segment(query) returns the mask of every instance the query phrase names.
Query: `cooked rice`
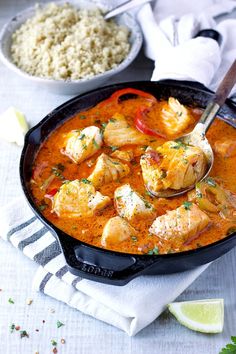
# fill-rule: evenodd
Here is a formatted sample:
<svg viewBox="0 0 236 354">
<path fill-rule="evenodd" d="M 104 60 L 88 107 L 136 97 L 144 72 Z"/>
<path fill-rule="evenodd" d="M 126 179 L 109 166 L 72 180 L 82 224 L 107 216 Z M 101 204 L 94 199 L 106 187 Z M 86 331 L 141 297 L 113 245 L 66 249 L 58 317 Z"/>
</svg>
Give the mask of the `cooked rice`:
<svg viewBox="0 0 236 354">
<path fill-rule="evenodd" d="M 57 79 L 70 79 L 74 80 L 93 77 L 93 76 L 114 68 L 125 59 L 130 49 L 129 38 L 129 30 L 124 26 L 117 25 L 114 21 L 104 21 L 101 10 L 97 9 L 93 10 L 89 10 L 77 9 L 73 6 L 67 3 L 59 6 L 52 2 L 42 9 L 37 6 L 35 15 L 29 19 L 13 34 L 12 39 L 11 53 L 14 64 L 24 71 L 31 75 L 36 76 Z"/>
</svg>

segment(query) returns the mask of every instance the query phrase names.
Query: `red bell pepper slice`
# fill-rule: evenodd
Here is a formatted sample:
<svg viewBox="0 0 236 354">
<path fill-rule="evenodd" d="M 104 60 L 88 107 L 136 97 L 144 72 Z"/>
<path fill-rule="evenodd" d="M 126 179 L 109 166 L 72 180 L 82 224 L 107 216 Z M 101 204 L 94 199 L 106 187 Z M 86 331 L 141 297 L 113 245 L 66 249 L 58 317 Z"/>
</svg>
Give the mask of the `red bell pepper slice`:
<svg viewBox="0 0 236 354">
<path fill-rule="evenodd" d="M 129 94 L 132 94 L 137 96 L 142 97 L 146 99 L 150 102 L 154 103 L 156 102 L 156 98 L 152 95 L 143 91 L 136 89 L 130 88 L 126 88 L 114 92 L 108 99 L 100 103 L 100 107 L 106 106 L 108 104 L 114 102 L 118 104 L 121 97 L 121 96 Z"/>
<path fill-rule="evenodd" d="M 146 114 L 150 111 L 150 106 L 149 108 L 145 107 L 141 107 L 137 110 L 134 122 L 136 128 L 141 132 L 147 135 L 158 137 L 165 138 L 165 135 L 156 130 L 152 129 L 148 127 L 144 120 Z"/>
<path fill-rule="evenodd" d="M 127 89 L 123 89 L 119 90 L 112 94 L 110 98 L 117 101 L 118 102 L 120 97 L 127 94 L 133 94 L 141 97 L 146 99 L 151 102 L 154 103 L 157 101 L 155 97 L 152 95 L 148 93 L 141 90 L 130 88 L 125 88 Z"/>
<path fill-rule="evenodd" d="M 101 101 L 100 107 L 103 107 L 110 103 L 114 103 L 119 104 L 119 99 L 123 96 L 128 94 L 132 94 L 146 99 L 147 101 L 147 105 L 141 107 L 137 110 L 134 122 L 136 128 L 141 132 L 147 135 L 165 138 L 165 135 L 164 135 L 158 131 L 155 130 L 148 127 L 146 123 L 144 121 L 145 116 L 150 110 L 153 105 L 157 102 L 156 98 L 152 95 L 148 93 L 141 90 L 130 88 L 126 88 L 114 92 L 108 99 L 102 102 Z"/>
<path fill-rule="evenodd" d="M 45 198 L 47 198 L 52 199 L 57 192 L 58 192 L 58 188 L 53 188 L 53 189 L 46 194 L 45 193 Z"/>
</svg>

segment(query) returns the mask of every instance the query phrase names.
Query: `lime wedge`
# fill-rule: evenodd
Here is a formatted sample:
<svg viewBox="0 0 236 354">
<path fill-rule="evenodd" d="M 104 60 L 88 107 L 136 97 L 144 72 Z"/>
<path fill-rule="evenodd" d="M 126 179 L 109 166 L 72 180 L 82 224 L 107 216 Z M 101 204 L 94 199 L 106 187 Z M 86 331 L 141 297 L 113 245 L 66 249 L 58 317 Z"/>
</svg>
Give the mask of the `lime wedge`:
<svg viewBox="0 0 236 354">
<path fill-rule="evenodd" d="M 13 142 L 18 144 L 19 145 L 23 145 L 25 133 L 28 131 L 28 125 L 24 116 L 22 112 L 13 107 L 10 107 L 4 112 L 0 115 L 0 137 L 5 140 L 9 142 Z"/>
<path fill-rule="evenodd" d="M 224 318 L 224 299 L 208 299 L 204 300 L 181 302 L 175 302 L 168 305 L 169 310 L 176 318 L 181 324 L 192 330 L 207 333 L 218 333 L 222 332 L 223 328 Z"/>
</svg>

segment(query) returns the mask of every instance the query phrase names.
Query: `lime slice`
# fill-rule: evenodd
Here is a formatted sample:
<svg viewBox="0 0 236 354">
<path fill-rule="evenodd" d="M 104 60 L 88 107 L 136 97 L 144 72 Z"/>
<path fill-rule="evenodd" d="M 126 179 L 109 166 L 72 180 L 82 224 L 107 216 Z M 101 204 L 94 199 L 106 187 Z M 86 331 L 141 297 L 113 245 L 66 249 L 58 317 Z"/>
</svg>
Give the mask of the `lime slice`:
<svg viewBox="0 0 236 354">
<path fill-rule="evenodd" d="M 181 324 L 192 330 L 207 333 L 218 333 L 222 332 L 223 328 L 224 318 L 224 299 L 208 299 L 204 300 L 181 302 L 175 302 L 168 305 L 169 310 L 176 318 Z"/>
<path fill-rule="evenodd" d="M 28 131 L 28 125 L 24 116 L 22 112 L 13 107 L 10 107 L 4 112 L 0 115 L 0 137 L 5 140 L 9 142 L 13 142 L 18 144 L 19 145 L 23 145 L 24 141 L 24 136 L 27 131 Z"/>
</svg>

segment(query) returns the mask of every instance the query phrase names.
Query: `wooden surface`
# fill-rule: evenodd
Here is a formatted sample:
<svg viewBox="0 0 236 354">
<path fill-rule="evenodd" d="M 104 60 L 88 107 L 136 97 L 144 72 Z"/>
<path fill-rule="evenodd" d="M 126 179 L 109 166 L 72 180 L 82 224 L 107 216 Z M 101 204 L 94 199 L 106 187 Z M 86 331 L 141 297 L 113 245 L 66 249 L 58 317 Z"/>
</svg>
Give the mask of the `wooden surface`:
<svg viewBox="0 0 236 354">
<path fill-rule="evenodd" d="M 67 306 L 41 294 L 33 293 L 31 289 L 32 279 L 36 269 L 36 265 L 11 246 L 0 239 L 0 293 L 0 353 L 11 354 L 33 354 L 37 352 L 43 354 L 52 353 L 51 339 L 55 339 L 58 343 L 58 353 L 71 354 L 124 354 L 136 353 L 181 354 L 185 353 L 198 354 L 218 354 L 221 347 L 230 341 L 230 335 L 236 335 L 236 283 L 235 279 L 236 269 L 235 259 L 236 255 L 235 249 L 215 262 L 180 296 L 178 300 L 187 300 L 211 298 L 225 298 L 225 322 L 223 334 L 207 335 L 193 332 L 180 325 L 168 312 L 164 313 L 153 323 L 142 331 L 135 337 L 131 338 L 121 331 L 72 309 Z M 39 89 L 15 75 L 0 63 L 0 112 L 12 105 L 23 111 L 32 126 L 51 110 L 71 97 L 69 96 L 58 96 Z M 21 149 L 15 145 L 0 142 L 0 202 L 2 206 L 21 194 L 18 172 L 18 166 Z M 107 83 L 143 79 L 149 79 L 153 68 L 152 62 L 147 60 L 141 53 L 135 62 L 124 72 Z M 0 27 L 10 17 L 20 10 L 35 2 L 23 0 L 0 0 Z M 29 332 L 29 338 L 20 339 L 19 333 L 10 333 L 9 328 L 11 322 L 21 326 L 21 329 Z M 56 320 L 62 321 L 66 325 L 57 329 Z M 33 303 L 29 307 L 25 302 L 28 297 L 33 298 Z M 8 304 L 9 297 L 15 300 L 15 304 Z M 61 337 L 67 341 L 64 345 L 60 343 Z M 153 302 L 158 300 L 158 293 L 155 298 Z M 56 312 L 51 312 L 52 307 Z"/>
</svg>

